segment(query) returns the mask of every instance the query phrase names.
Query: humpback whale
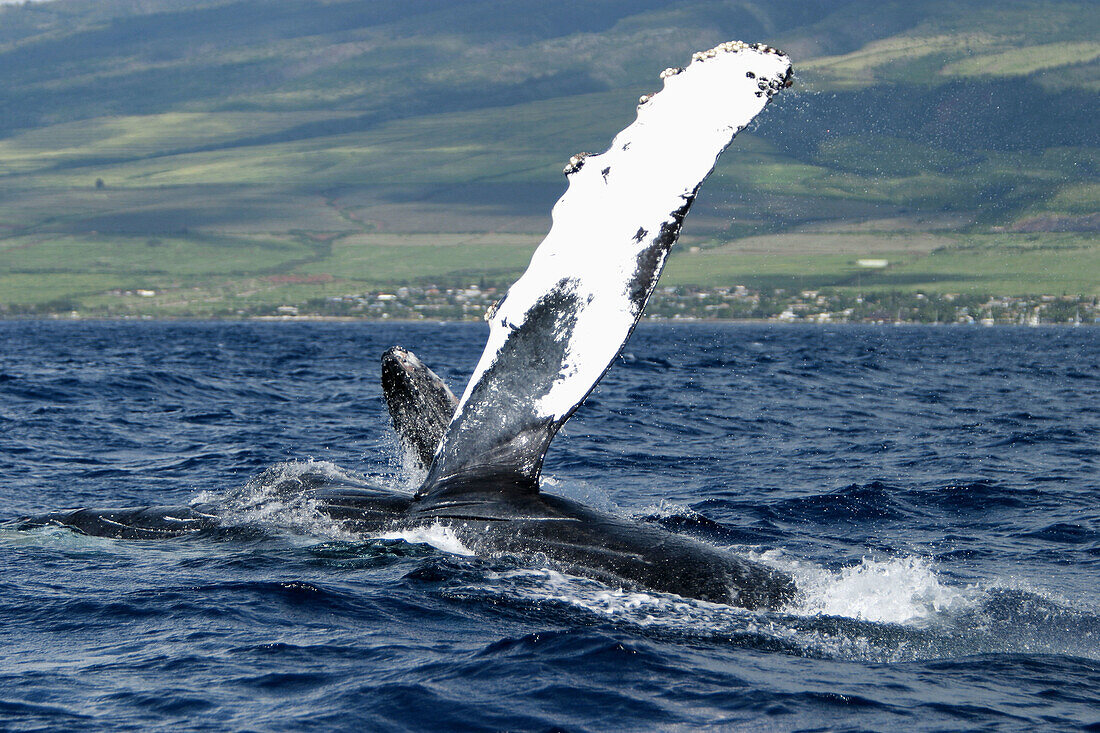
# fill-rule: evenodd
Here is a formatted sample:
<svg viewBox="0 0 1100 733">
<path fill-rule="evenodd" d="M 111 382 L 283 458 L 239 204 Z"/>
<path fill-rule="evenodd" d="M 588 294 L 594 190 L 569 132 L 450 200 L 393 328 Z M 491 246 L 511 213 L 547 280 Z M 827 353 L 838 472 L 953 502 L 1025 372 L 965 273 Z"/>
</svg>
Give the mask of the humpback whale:
<svg viewBox="0 0 1100 733">
<path fill-rule="evenodd" d="M 383 390 L 392 421 L 403 447 L 426 476 L 415 493 L 400 493 L 358 481 L 334 482 L 319 476 L 298 476 L 287 490 L 307 492 L 317 509 L 350 530 L 370 535 L 437 525 L 449 529 L 474 554 L 545 564 L 619 587 L 664 592 L 752 609 L 776 609 L 796 593 L 792 579 L 784 573 L 663 528 L 606 513 L 540 490 L 541 465 L 553 438 L 606 372 L 638 323 L 697 192 L 726 146 L 791 81 L 789 57 L 768 46 L 731 42 L 695 54 L 687 67 L 665 69 L 661 91 L 640 98 L 635 121 L 618 134 L 604 153 L 573 155 L 564 171 L 569 186 L 552 211 L 552 228 L 532 256 L 529 267 L 485 317 L 490 326 L 487 344 L 461 397 L 457 399 L 442 380 L 406 349 L 393 347 L 382 358 Z M 89 534 L 141 539 L 176 536 L 219 526 L 219 507 L 198 503 L 190 506 L 56 512 L 23 521 L 25 527 L 56 523 Z"/>
</svg>

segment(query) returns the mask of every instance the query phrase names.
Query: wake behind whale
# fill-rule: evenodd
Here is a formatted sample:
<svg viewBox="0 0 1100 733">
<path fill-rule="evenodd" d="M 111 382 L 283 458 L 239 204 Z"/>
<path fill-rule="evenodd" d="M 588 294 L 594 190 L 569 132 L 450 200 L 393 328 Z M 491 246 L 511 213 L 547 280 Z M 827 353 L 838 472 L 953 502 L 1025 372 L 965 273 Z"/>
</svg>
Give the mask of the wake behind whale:
<svg viewBox="0 0 1100 733">
<path fill-rule="evenodd" d="M 618 587 L 653 590 L 751 608 L 778 608 L 792 599 L 796 588 L 787 574 L 661 528 L 624 519 L 540 490 L 542 462 L 553 438 L 605 373 L 639 321 L 698 189 L 733 138 L 791 78 L 790 59 L 772 48 L 732 42 L 695 54 L 689 67 L 662 72 L 663 90 L 641 98 L 636 121 L 617 135 L 604 154 L 573 156 L 565 170 L 570 186 L 553 210 L 553 225 L 525 272 L 489 314 L 489 341 L 460 400 L 417 358 L 402 350 L 390 350 L 383 359 L 383 384 L 394 425 L 411 454 L 424 464 L 427 476 L 414 494 L 403 494 L 361 482 L 297 478 L 287 491 L 295 491 L 347 531 L 369 535 L 441 525 L 477 555 L 514 557 L 523 562 L 538 561 Z M 176 536 L 217 526 L 220 515 L 216 506 L 63 511 L 25 521 L 24 526 L 56 523 L 90 534 L 143 539 Z"/>
</svg>

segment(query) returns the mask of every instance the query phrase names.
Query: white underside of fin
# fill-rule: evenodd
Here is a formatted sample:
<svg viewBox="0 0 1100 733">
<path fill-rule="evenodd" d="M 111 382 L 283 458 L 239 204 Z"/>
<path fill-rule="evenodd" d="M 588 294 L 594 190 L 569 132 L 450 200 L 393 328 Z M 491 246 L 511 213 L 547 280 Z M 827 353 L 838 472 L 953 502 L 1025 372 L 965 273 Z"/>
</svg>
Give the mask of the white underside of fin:
<svg viewBox="0 0 1100 733">
<path fill-rule="evenodd" d="M 591 390 L 625 343 L 656 283 L 688 205 L 724 150 L 790 76 L 790 60 L 773 49 L 733 42 L 696 54 L 688 68 L 663 72 L 663 89 L 641 100 L 636 121 L 617 135 L 606 153 L 574 156 L 566 170 L 569 188 L 554 207 L 552 229 L 536 251 L 525 273 L 510 289 L 491 317 L 488 343 L 457 408 L 455 416 L 437 452 L 431 478 L 438 480 L 462 472 L 473 458 L 458 445 L 467 440 L 484 446 L 490 411 L 526 411 L 527 423 L 549 426 L 550 437 Z M 516 357 L 516 351 L 534 343 L 565 346 L 546 350 L 550 364 Z M 529 389 L 516 390 L 517 368 L 530 378 Z M 552 319 L 545 314 L 566 302 L 570 313 Z M 516 430 L 516 419 L 500 420 L 501 432 Z"/>
<path fill-rule="evenodd" d="M 768 97 L 758 97 L 757 80 L 745 76 L 751 70 L 757 79 L 783 77 L 790 67 L 787 57 L 745 49 L 695 61 L 683 72 L 665 77 L 664 88 L 639 106 L 637 121 L 618 134 L 607 152 L 584 157 L 582 168 L 569 176 L 569 189 L 554 207 L 552 230 L 537 249 L 525 274 L 510 288 L 493 321 L 488 345 L 470 382 L 477 381 L 512 330 L 523 325 L 525 314 L 541 296 L 567 277 L 585 304 L 570 335 L 566 362 L 550 390 L 536 402 L 539 415 L 563 418 L 586 395 L 621 348 L 638 317 L 629 289 L 638 267 L 638 260 L 663 227 L 674 226 L 673 213 L 692 197 L 734 135 L 762 110 Z"/>
</svg>

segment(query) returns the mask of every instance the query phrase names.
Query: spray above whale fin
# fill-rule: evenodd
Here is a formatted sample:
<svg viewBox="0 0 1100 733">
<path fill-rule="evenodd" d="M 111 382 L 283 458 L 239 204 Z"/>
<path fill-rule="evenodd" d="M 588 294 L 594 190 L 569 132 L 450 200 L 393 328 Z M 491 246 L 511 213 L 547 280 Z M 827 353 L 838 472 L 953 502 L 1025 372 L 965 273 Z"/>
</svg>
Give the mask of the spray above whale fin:
<svg viewBox="0 0 1100 733">
<path fill-rule="evenodd" d="M 399 346 L 394 346 L 384 353 L 381 360 L 381 382 L 384 396 L 394 429 L 406 453 L 423 469 L 427 469 L 447 427 L 453 417 L 458 401 L 445 382 L 411 352 Z"/>
<path fill-rule="evenodd" d="M 526 271 L 489 315 L 489 339 L 417 495 L 431 501 L 493 486 L 498 491 L 536 493 L 543 457 L 555 434 L 602 377 L 639 320 L 698 189 L 734 136 L 760 112 L 773 94 L 789 84 L 791 68 L 788 56 L 765 46 L 732 42 L 695 54 L 689 67 L 664 71 L 662 91 L 641 98 L 636 120 L 616 136 L 608 150 L 600 155 L 574 155 L 565 170 L 569 188 L 552 210 L 553 227 L 535 252 Z"/>
</svg>

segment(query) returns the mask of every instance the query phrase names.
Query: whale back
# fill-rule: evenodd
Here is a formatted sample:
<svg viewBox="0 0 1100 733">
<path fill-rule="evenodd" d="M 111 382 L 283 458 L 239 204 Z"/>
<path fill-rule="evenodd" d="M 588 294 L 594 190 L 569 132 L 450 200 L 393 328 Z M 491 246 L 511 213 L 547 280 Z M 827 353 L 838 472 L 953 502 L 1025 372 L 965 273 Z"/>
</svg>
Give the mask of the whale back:
<svg viewBox="0 0 1100 733">
<path fill-rule="evenodd" d="M 426 480 L 416 495 L 431 500 L 497 486 L 501 492 L 536 493 L 545 452 L 559 429 L 591 391 L 622 348 L 640 318 L 702 181 L 712 172 L 718 156 L 779 89 L 790 84 L 790 59 L 774 49 L 733 42 L 696 54 L 688 68 L 665 70 L 661 92 L 641 98 L 636 120 L 616 136 L 607 152 L 596 155 L 576 154 L 565 169 L 569 187 L 552 211 L 552 228 L 534 254 L 526 271 L 488 315 L 489 340 L 434 456 Z"/>
</svg>

